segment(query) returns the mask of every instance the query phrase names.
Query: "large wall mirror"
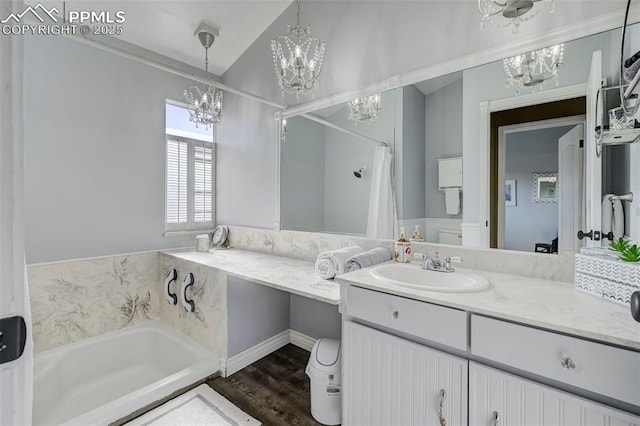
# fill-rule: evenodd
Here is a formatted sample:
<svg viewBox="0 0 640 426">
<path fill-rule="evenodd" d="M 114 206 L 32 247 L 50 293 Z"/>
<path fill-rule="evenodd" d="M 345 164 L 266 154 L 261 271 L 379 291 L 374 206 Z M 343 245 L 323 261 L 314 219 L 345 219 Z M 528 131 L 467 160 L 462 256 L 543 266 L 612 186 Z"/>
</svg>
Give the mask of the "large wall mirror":
<svg viewBox="0 0 640 426">
<path fill-rule="evenodd" d="M 518 107 L 491 115 L 492 136 L 489 148 L 482 148 L 478 141 L 481 130 L 480 104 L 500 100 L 531 98 L 531 93 L 587 84 L 593 51 L 602 50 L 602 74 L 607 86 L 618 86 L 618 67 L 620 51 L 620 29 L 566 42 L 557 82 L 553 78 L 541 85 L 516 89 L 508 86 L 502 60 L 381 93 L 376 119 L 368 122 L 354 120 L 347 105 L 342 104 L 287 119 L 281 149 L 280 225 L 281 229 L 395 238 L 402 227 L 409 236 L 418 227 L 426 241 L 462 245 L 462 222 L 478 222 L 479 210 L 478 194 L 482 184 L 475 178 L 482 158 L 490 158 L 490 188 L 484 188 L 491 205 L 491 247 L 522 251 L 553 253 L 564 250 L 576 250 L 580 245 L 574 235 L 584 222 L 585 161 L 581 147 L 587 130 L 584 94 L 557 102 Z M 605 147 L 602 159 L 602 192 L 619 194 L 634 190 L 640 198 L 633 165 L 640 164 L 639 144 Z M 378 173 L 384 162 L 377 153 L 385 145 L 391 153 L 392 194 L 385 194 L 385 182 Z M 640 239 L 638 225 L 629 203 L 625 203 L 627 235 Z M 640 23 L 627 28 L 629 50 L 640 50 Z M 555 188 L 546 181 L 536 186 L 535 175 L 557 175 Z M 389 217 L 389 209 L 381 208 L 383 200 L 391 200 L 397 221 Z M 374 225 L 376 221 L 389 221 L 387 226 Z M 536 201 L 534 190 L 544 190 Z M 565 240 L 558 251 L 558 239 Z"/>
</svg>

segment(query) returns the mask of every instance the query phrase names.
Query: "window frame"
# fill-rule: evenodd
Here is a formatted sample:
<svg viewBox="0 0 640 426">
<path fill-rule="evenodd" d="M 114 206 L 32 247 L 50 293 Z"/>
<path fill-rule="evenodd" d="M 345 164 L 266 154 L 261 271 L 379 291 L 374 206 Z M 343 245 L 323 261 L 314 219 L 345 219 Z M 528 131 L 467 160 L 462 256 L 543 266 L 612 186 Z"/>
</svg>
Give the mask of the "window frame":
<svg viewBox="0 0 640 426">
<path fill-rule="evenodd" d="M 206 140 L 198 134 L 182 131 L 165 127 L 164 160 L 164 166 L 165 170 L 164 179 L 164 236 L 186 235 L 202 233 L 204 231 L 210 231 L 215 227 L 216 219 L 216 149 L 215 136 L 216 130 L 214 125 L 212 140 Z M 183 223 L 168 223 L 167 211 L 168 203 L 168 170 L 169 166 L 168 157 L 168 144 L 170 140 L 187 143 L 187 222 Z M 196 146 L 203 147 L 211 149 L 211 164 L 212 168 L 211 173 L 211 221 L 201 222 L 195 222 L 195 150 Z"/>
</svg>

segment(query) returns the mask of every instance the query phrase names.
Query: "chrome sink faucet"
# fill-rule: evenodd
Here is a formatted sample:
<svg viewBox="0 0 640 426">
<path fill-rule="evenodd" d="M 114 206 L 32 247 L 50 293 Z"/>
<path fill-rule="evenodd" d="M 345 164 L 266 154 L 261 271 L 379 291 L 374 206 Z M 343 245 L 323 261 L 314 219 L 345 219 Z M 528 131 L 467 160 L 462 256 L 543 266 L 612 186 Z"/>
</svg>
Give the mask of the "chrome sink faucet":
<svg viewBox="0 0 640 426">
<path fill-rule="evenodd" d="M 419 253 L 415 253 L 415 258 L 422 258 L 422 263 L 421 268 L 432 271 L 450 273 L 456 270 L 450 265 L 454 262 L 460 263 L 462 258 L 458 257 L 445 257 L 443 261 L 440 261 L 438 257 L 438 252 L 436 252 L 434 259 L 427 255 Z"/>
</svg>

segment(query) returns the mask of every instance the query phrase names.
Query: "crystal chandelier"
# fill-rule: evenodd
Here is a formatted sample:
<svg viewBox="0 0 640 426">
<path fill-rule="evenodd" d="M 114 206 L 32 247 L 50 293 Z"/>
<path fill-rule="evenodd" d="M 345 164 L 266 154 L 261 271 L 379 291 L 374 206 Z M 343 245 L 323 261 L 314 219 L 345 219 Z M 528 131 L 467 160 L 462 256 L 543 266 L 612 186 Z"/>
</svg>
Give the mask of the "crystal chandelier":
<svg viewBox="0 0 640 426">
<path fill-rule="evenodd" d="M 481 29 L 485 28 L 488 21 L 499 27 L 505 27 L 509 25 L 513 25 L 512 31 L 514 34 L 518 33 L 520 24 L 534 17 L 542 8 L 538 7 L 528 14 L 534 7 L 534 3 L 541 0 L 478 0 L 478 8 L 482 16 Z M 555 9 L 554 0 L 543 0 L 547 10 L 552 14 Z M 502 15 L 506 21 L 501 23 L 493 18 Z"/>
<path fill-rule="evenodd" d="M 503 60 L 504 69 L 507 76 L 507 87 L 515 88 L 517 93 L 522 87 L 533 87 L 535 92 L 535 86 L 541 85 L 547 80 L 552 79 L 555 81 L 555 85 L 558 86 L 558 70 L 563 63 L 564 44 L 559 44 L 509 58 Z"/>
<path fill-rule="evenodd" d="M 222 116 L 223 98 L 223 91 L 211 85 L 206 84 L 201 86 L 197 85 L 184 90 L 184 95 L 190 116 L 190 121 L 194 123 L 197 128 L 200 125 L 204 125 L 207 131 L 211 126 L 220 122 Z M 207 31 L 199 31 L 197 36 L 205 50 L 205 78 L 207 78 L 208 72 L 208 51 L 216 37 L 211 33 Z"/>
<path fill-rule="evenodd" d="M 321 71 L 325 46 L 324 42 L 316 38 L 311 37 L 311 30 L 310 26 L 303 27 L 300 22 L 300 0 L 297 0 L 297 22 L 295 27 L 288 26 L 287 34 L 279 36 L 271 40 L 271 48 L 276 72 L 279 84 L 283 91 L 283 97 L 285 92 L 298 95 L 308 93 L 313 90 Z"/>
<path fill-rule="evenodd" d="M 378 121 L 378 113 L 381 109 L 381 96 L 378 92 L 378 94 L 357 98 L 347 103 L 347 107 L 349 114 L 349 119 L 355 121 L 356 125 L 359 123 L 369 123 Z"/>
</svg>

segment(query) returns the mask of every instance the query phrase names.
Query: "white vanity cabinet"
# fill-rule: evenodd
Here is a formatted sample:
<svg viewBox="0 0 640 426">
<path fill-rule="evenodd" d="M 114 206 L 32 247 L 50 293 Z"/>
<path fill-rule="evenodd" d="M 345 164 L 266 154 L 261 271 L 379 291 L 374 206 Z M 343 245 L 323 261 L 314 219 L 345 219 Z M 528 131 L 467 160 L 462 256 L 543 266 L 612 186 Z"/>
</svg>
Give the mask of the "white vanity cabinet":
<svg viewBox="0 0 640 426">
<path fill-rule="evenodd" d="M 543 425 L 566 426 L 640 426 L 640 418 L 614 409 L 519 377 L 470 361 L 469 366 L 469 426 L 500 426 L 505 425 L 534 426 Z"/>
<path fill-rule="evenodd" d="M 389 334 L 346 320 L 343 325 L 343 385 L 344 393 L 343 425 L 408 425 L 461 425 L 467 422 L 467 380 L 468 362 L 464 359 L 449 355 Z"/>
<path fill-rule="evenodd" d="M 538 426 L 640 426 L 640 416 L 603 404 L 607 402 L 620 408 L 640 406 L 640 352 L 458 309 L 344 284 L 342 305 L 343 323 L 343 425 L 401 425 Z"/>
<path fill-rule="evenodd" d="M 467 350 L 467 314 L 463 311 L 350 286 L 346 290 L 346 317 L 354 320 L 343 320 L 343 425 L 462 425 L 467 424 L 468 360 L 401 338 L 394 334 L 409 335 L 419 340 L 427 340 Z M 362 321 L 390 332 L 385 332 L 354 322 Z"/>
</svg>

